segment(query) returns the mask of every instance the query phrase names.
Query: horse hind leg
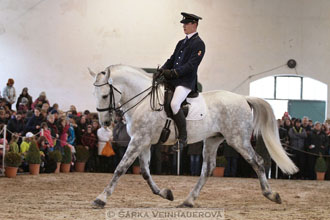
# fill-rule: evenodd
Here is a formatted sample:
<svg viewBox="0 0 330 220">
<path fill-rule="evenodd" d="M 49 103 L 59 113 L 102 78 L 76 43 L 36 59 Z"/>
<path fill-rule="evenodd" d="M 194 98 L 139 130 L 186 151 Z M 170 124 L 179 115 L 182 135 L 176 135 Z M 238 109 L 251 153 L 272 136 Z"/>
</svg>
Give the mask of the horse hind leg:
<svg viewBox="0 0 330 220">
<path fill-rule="evenodd" d="M 150 147 L 144 150 L 139 157 L 140 165 L 141 169 L 141 173 L 143 177 L 147 182 L 149 186 L 153 193 L 171 201 L 175 200 L 174 199 L 173 195 L 171 190 L 166 188 L 160 190 L 159 188 L 153 180 L 151 176 L 149 167 L 150 163 Z"/>
<path fill-rule="evenodd" d="M 199 195 L 202 188 L 205 184 L 207 180 L 207 179 L 212 173 L 216 165 L 216 155 L 219 144 L 224 140 L 222 136 L 220 137 L 221 136 L 217 137 L 211 137 L 207 139 L 206 138 L 205 144 L 203 150 L 203 162 L 201 174 L 198 181 L 187 197 L 183 203 L 178 206 L 179 207 L 192 207 L 194 206 L 194 202 L 197 198 Z"/>
<path fill-rule="evenodd" d="M 232 141 L 227 141 L 235 150 L 241 154 L 246 161 L 250 164 L 257 174 L 259 179 L 262 191 L 262 194 L 268 199 L 279 204 L 281 204 L 281 199 L 278 193 L 276 192 L 272 192 L 267 180 L 264 167 L 263 164 L 264 162 L 261 156 L 260 156 L 256 153 L 251 145 L 250 140 L 249 138 L 245 138 L 244 143 L 239 144 L 240 141 L 236 140 Z"/>
</svg>

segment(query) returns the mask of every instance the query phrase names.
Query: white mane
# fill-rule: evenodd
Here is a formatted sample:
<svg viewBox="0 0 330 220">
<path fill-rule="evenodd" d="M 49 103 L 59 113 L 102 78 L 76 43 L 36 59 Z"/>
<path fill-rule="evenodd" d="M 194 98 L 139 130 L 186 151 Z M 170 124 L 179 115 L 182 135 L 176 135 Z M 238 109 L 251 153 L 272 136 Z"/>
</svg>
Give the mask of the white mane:
<svg viewBox="0 0 330 220">
<path fill-rule="evenodd" d="M 130 65 L 116 64 L 118 65 L 113 65 L 109 66 L 110 70 L 110 76 L 112 76 L 111 74 L 114 73 L 121 75 L 124 74 L 131 74 L 136 75 L 150 81 L 152 80 L 152 75 L 149 73 L 148 73 L 142 69 L 137 67 L 129 66 Z"/>
</svg>

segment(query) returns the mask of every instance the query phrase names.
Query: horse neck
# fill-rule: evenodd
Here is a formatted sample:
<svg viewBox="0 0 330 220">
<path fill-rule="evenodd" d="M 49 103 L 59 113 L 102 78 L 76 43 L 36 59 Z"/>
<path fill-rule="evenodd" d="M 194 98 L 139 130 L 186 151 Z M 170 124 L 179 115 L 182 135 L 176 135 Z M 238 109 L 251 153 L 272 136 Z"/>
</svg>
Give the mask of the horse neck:
<svg viewBox="0 0 330 220">
<path fill-rule="evenodd" d="M 125 103 L 132 98 L 137 95 L 151 86 L 151 79 L 141 73 L 137 71 L 127 71 L 123 72 L 120 72 L 112 75 L 113 81 L 115 86 L 119 85 L 118 86 L 122 93 L 121 96 L 120 102 L 121 104 Z M 129 102 L 122 107 L 122 108 L 125 112 L 127 110 L 137 103 L 144 97 L 148 94 L 148 90 L 146 92 L 140 95 Z M 126 118 L 131 116 L 133 113 L 135 109 L 132 109 L 126 113 Z"/>
</svg>

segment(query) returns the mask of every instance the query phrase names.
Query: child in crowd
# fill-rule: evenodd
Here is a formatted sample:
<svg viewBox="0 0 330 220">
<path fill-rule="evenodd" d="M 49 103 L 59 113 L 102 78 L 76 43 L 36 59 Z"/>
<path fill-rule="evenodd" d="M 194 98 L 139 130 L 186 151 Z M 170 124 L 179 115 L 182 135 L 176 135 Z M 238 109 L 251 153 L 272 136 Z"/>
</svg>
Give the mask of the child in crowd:
<svg viewBox="0 0 330 220">
<path fill-rule="evenodd" d="M 9 151 L 12 152 L 19 153 L 19 147 L 17 143 L 19 137 L 17 136 L 19 135 L 14 135 L 16 134 L 12 135 L 9 145 Z"/>
<path fill-rule="evenodd" d="M 41 128 L 43 129 L 41 134 L 44 138 L 45 136 L 45 138 L 49 145 L 49 151 L 53 151 L 54 143 L 52 138 L 50 128 L 49 130 L 48 125 L 46 122 L 42 122 L 44 123 L 41 123 Z"/>
<path fill-rule="evenodd" d="M 34 140 L 34 136 L 33 133 L 29 132 L 28 132 L 23 140 L 20 146 L 20 150 L 23 161 L 21 167 L 21 168 L 24 172 L 28 172 L 29 168 L 28 164 L 25 159 L 25 157 L 32 141 Z"/>
</svg>

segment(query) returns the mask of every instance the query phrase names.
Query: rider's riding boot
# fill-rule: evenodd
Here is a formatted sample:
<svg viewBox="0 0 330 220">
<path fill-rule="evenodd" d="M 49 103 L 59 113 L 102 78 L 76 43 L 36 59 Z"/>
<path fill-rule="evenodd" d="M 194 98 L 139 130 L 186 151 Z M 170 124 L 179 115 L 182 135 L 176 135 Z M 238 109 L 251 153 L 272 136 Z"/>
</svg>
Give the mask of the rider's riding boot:
<svg viewBox="0 0 330 220">
<path fill-rule="evenodd" d="M 177 125 L 179 134 L 178 141 L 173 147 L 173 150 L 178 150 L 178 145 L 181 151 L 187 144 L 187 136 L 186 123 L 186 119 L 182 109 L 181 107 L 177 114 L 173 115 L 173 119 L 176 124 Z"/>
</svg>

